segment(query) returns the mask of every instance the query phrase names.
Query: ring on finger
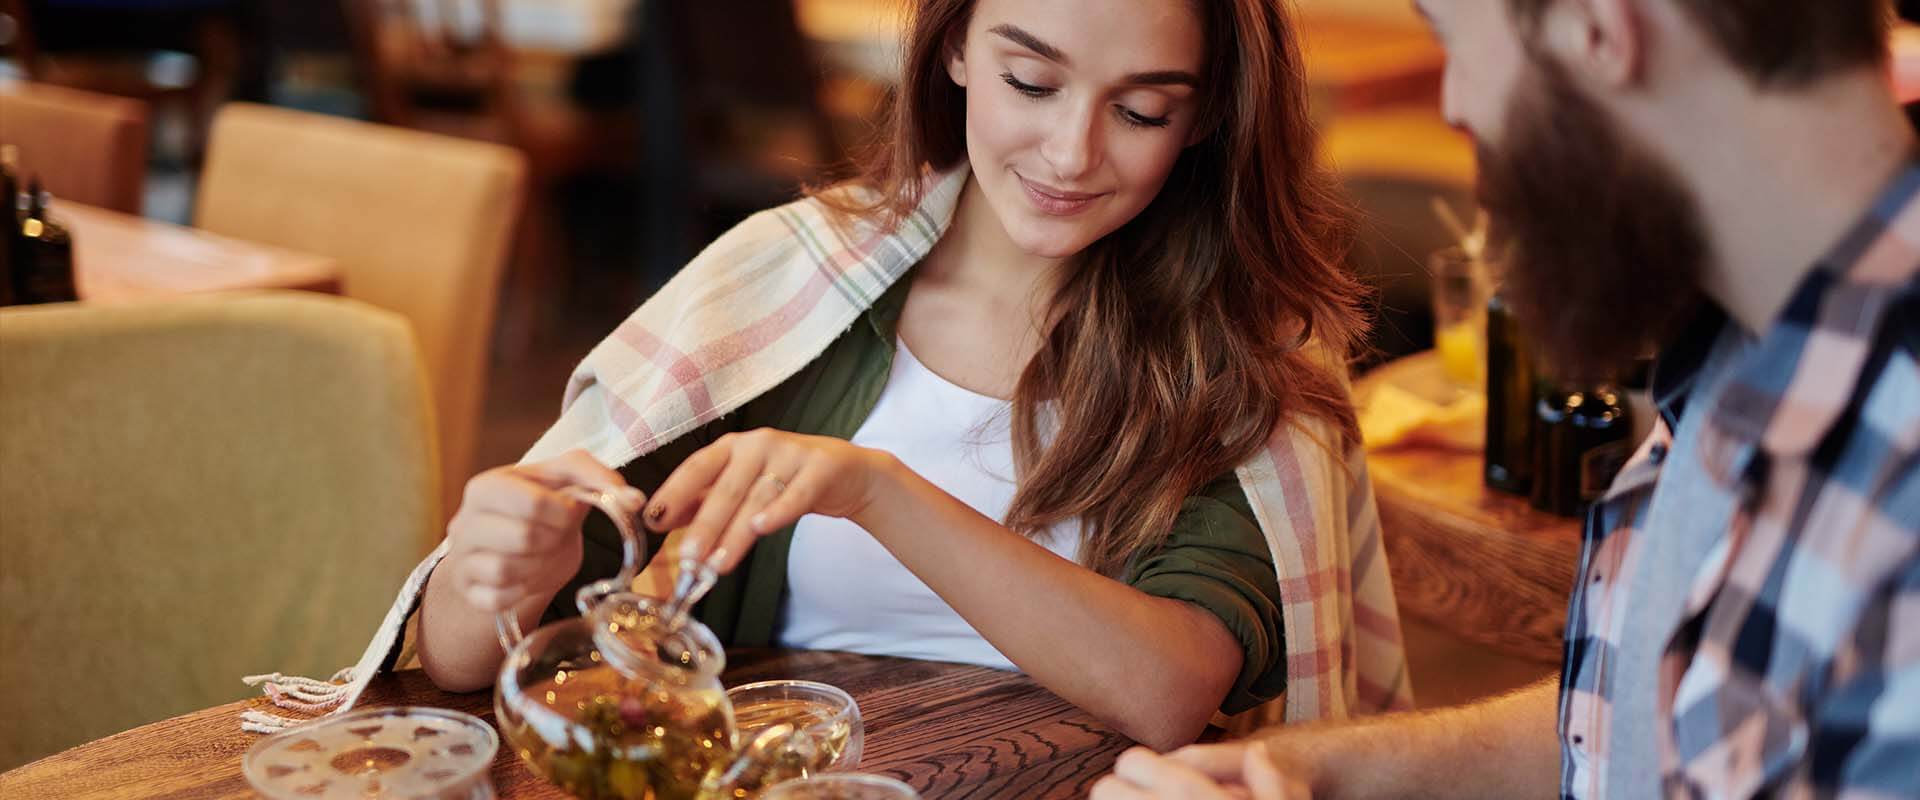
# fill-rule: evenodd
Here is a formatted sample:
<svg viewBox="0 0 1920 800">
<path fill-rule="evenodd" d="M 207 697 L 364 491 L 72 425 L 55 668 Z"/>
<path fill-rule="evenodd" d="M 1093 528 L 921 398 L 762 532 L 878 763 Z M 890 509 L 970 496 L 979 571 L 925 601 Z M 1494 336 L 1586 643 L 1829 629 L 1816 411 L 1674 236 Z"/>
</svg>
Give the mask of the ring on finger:
<svg viewBox="0 0 1920 800">
<path fill-rule="evenodd" d="M 769 472 L 761 475 L 759 480 L 771 482 L 774 486 L 776 494 L 784 492 L 788 485 L 786 481 L 773 473 Z"/>
</svg>

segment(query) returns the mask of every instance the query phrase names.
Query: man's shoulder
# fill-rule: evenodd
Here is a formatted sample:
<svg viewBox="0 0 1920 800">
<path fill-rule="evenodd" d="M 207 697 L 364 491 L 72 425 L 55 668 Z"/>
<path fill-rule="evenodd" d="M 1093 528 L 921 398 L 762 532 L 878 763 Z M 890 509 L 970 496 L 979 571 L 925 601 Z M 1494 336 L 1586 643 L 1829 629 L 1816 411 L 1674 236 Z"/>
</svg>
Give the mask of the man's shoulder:
<svg viewBox="0 0 1920 800">
<path fill-rule="evenodd" d="M 1920 360 L 1920 280 L 1917 280 L 1895 298 L 1891 312 L 1887 317 L 1885 336 L 1892 351 L 1911 362 Z"/>
<path fill-rule="evenodd" d="M 1881 438 L 1888 449 L 1888 457 L 1905 456 L 1911 468 L 1915 451 L 1920 449 L 1920 280 L 1891 297 L 1890 306 L 1873 338 L 1873 344 L 1856 393 L 1859 424 L 1855 432 Z"/>
<path fill-rule="evenodd" d="M 1829 489 L 1841 489 L 1860 500 L 1874 520 L 1909 537 L 1920 537 L 1920 292 L 1909 292 L 1883 321 L 1856 391 L 1851 416 L 1842 436 L 1815 454 L 1816 468 L 1825 475 Z"/>
</svg>

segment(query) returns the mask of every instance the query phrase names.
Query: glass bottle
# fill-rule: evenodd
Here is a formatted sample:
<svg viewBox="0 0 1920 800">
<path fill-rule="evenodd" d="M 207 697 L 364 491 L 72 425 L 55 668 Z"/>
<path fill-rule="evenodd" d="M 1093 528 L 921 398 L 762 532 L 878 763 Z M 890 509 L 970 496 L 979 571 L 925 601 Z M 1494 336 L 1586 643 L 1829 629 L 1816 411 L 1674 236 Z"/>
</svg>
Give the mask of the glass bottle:
<svg viewBox="0 0 1920 800">
<path fill-rule="evenodd" d="M 1602 495 L 1630 453 L 1629 422 L 1618 392 L 1612 386 L 1576 387 L 1561 385 L 1541 394 L 1535 407 L 1533 477 L 1530 500 L 1535 509 L 1564 516 L 1576 516 Z"/>
<path fill-rule="evenodd" d="M 16 302 L 14 261 L 19 239 L 19 218 L 17 214 L 19 189 L 18 174 L 18 148 L 14 145 L 0 145 L 0 201 L 5 204 L 0 211 L 0 249 L 0 306 L 11 305 Z"/>
<path fill-rule="evenodd" d="M 71 237 L 65 228 L 52 220 L 50 214 L 52 194 L 41 190 L 37 179 L 30 182 L 24 216 L 18 225 L 19 245 L 16 258 L 14 287 L 17 301 L 23 303 L 71 302 L 78 299 L 73 266 L 73 251 Z"/>
<path fill-rule="evenodd" d="M 1502 297 L 1496 292 L 1487 304 L 1487 370 L 1485 437 L 1483 481 L 1490 489 L 1526 496 L 1531 488 L 1533 454 L 1531 438 L 1533 413 L 1534 375 L 1530 354 L 1516 320 Z"/>
</svg>

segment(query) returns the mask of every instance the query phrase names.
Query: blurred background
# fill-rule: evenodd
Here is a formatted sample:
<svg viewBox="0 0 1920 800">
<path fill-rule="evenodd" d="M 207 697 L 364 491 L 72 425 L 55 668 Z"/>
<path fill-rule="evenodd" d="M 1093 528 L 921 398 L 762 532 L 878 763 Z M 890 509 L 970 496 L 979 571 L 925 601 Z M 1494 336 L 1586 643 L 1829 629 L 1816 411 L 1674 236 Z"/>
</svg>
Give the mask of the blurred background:
<svg viewBox="0 0 1920 800">
<path fill-rule="evenodd" d="M 527 175 L 493 309 L 443 309 L 492 319 L 485 369 L 460 376 L 470 385 L 433 388 L 477 398 L 472 447 L 448 448 L 448 476 L 514 460 L 554 416 L 566 374 L 590 346 L 706 242 L 747 213 L 783 202 L 863 143 L 895 79 L 898 42 L 908 0 L 337 0 L 3 0 L 0 76 L 138 101 L 145 124 L 139 165 L 90 164 L 86 171 L 139 169 L 116 206 L 157 220 L 192 225 L 216 115 L 226 102 L 244 101 L 500 144 L 524 154 Z M 1384 290 L 1374 361 L 1431 344 L 1422 259 L 1447 239 L 1429 205 L 1436 194 L 1465 207 L 1472 170 L 1470 146 L 1441 122 L 1437 108 L 1442 55 L 1404 0 L 1301 0 L 1300 23 L 1328 160 L 1343 174 L 1368 221 L 1354 264 Z M 23 152 L 24 173 L 71 173 L 60 152 Z M 396 185 L 416 179 L 398 171 L 386 178 Z"/>
<path fill-rule="evenodd" d="M 0 197 L 19 197 L 0 255 L 0 592 L 0 770 L 115 731 L 244 696 L 233 676 L 277 668 L 321 676 L 355 656 L 410 564 L 437 543 L 469 475 L 517 459 L 556 416 L 568 373 L 585 353 L 708 241 L 748 214 L 790 200 L 866 143 L 894 82 L 907 0 L 0 0 Z M 1483 419 L 1490 419 L 1487 278 L 1436 255 L 1462 239 L 1434 202 L 1471 221 L 1472 144 L 1444 124 L 1438 105 L 1445 56 L 1405 0 L 1294 0 L 1324 162 L 1341 178 L 1361 217 L 1351 266 L 1377 290 L 1377 323 L 1354 385 L 1421 703 L 1442 705 L 1517 686 L 1553 670 L 1579 533 L 1574 519 L 1483 484 Z M 1907 101 L 1920 95 L 1920 36 L 1896 30 L 1892 78 Z"/>
</svg>

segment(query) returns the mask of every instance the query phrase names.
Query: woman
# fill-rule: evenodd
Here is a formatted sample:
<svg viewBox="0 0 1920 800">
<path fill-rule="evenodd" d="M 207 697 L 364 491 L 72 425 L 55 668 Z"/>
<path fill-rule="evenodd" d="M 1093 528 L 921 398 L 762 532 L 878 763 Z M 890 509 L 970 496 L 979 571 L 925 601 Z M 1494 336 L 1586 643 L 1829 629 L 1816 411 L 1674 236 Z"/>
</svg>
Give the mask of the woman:
<svg viewBox="0 0 1920 800">
<path fill-rule="evenodd" d="M 720 239 L 598 348 L 576 373 L 563 417 L 521 465 L 488 471 L 472 480 L 425 591 L 417 637 L 422 665 L 443 689 L 485 687 L 499 666 L 492 615 L 509 608 L 529 627 L 547 611 L 567 614 L 573 586 L 612 574 L 620 548 L 607 525 L 579 533 L 586 510 L 557 491 L 569 483 L 650 498 L 642 517 L 653 532 L 680 531 L 665 548 L 730 572 L 700 613 L 725 642 L 850 650 L 1014 667 L 1138 741 L 1162 748 L 1193 741 L 1218 710 L 1233 715 L 1288 694 L 1287 718 L 1336 715 L 1406 702 L 1397 626 L 1339 359 L 1362 328 L 1361 289 L 1339 266 L 1346 232 L 1314 155 L 1297 52 L 1283 5 L 1260 0 L 923 0 L 906 44 L 906 73 L 884 142 L 856 181 L 751 219 Z M 644 578 L 662 586 L 660 558 Z"/>
</svg>

